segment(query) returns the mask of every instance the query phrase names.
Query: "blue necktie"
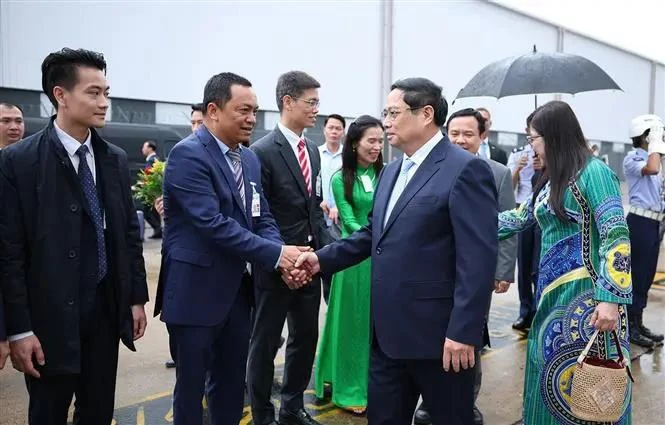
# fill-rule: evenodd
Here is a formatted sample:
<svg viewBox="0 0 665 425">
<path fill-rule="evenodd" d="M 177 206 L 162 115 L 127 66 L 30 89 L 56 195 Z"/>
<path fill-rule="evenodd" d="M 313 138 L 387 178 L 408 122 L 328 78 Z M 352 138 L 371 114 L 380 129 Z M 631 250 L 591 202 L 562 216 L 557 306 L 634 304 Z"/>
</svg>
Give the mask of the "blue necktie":
<svg viewBox="0 0 665 425">
<path fill-rule="evenodd" d="M 89 148 L 85 145 L 81 145 L 76 154 L 79 158 L 78 174 L 83 192 L 87 202 L 95 229 L 97 244 L 97 278 L 99 283 L 104 278 L 107 272 L 107 262 L 105 242 L 103 222 L 103 214 L 92 173 L 88 165 L 86 157 Z"/>
<path fill-rule="evenodd" d="M 238 188 L 244 209 L 246 209 L 245 191 L 243 173 L 241 160 L 241 156 L 239 151 L 229 150 L 227 153 L 233 165 L 233 171 L 236 184 Z"/>
<path fill-rule="evenodd" d="M 384 219 L 384 228 L 387 223 L 391 213 L 395 205 L 399 199 L 408 182 L 408 172 L 415 164 L 411 159 L 405 157 L 402 162 L 401 170 L 399 175 L 396 181 L 391 194 Z"/>
</svg>

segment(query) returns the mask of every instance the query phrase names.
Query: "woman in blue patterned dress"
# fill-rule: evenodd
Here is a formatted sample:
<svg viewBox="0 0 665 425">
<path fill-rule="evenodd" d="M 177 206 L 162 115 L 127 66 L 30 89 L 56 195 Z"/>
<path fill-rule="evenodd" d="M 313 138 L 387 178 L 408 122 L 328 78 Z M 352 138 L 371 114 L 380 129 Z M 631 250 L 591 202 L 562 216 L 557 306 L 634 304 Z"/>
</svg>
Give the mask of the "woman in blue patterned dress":
<svg viewBox="0 0 665 425">
<path fill-rule="evenodd" d="M 529 334 L 525 375 L 523 425 L 586 424 L 594 423 L 574 418 L 570 405 L 570 390 L 576 359 L 596 329 L 602 331 L 617 330 L 625 357 L 630 360 L 626 308 L 632 298 L 629 236 L 617 177 L 604 163 L 591 155 L 577 118 L 568 104 L 554 100 L 536 110 L 531 121 L 528 139 L 544 164 L 547 178 L 540 181 L 531 200 L 518 209 L 501 213 L 499 217 L 499 236 L 503 239 L 536 224 L 542 230 L 541 257 L 536 293 L 537 311 Z M 596 349 L 596 355 L 616 357 L 616 350 L 611 343 L 610 332 L 605 332 Z M 625 412 L 618 424 L 630 424 L 630 387 L 624 402 Z"/>
</svg>

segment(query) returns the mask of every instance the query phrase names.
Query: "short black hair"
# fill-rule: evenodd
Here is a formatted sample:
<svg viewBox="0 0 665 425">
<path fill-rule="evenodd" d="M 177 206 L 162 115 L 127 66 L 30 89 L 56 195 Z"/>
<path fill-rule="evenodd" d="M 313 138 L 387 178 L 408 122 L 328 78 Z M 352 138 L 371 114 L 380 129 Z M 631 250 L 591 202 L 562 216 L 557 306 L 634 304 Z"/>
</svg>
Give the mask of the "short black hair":
<svg viewBox="0 0 665 425">
<path fill-rule="evenodd" d="M 204 104 L 202 103 L 198 103 L 196 104 L 192 104 L 191 107 L 191 111 L 190 116 L 195 112 L 197 111 L 203 113 L 204 113 Z"/>
<path fill-rule="evenodd" d="M 64 48 L 59 51 L 51 53 L 45 58 L 41 65 L 42 77 L 42 88 L 57 111 L 58 105 L 53 92 L 54 87 L 61 86 L 70 91 L 78 81 L 78 67 L 89 67 L 98 69 L 105 73 L 107 65 L 105 60 L 103 54 L 85 49 L 76 49 Z"/>
<path fill-rule="evenodd" d="M 16 104 L 13 104 L 5 102 L 0 102 L 0 107 L 10 108 L 8 109 L 14 108 L 18 109 L 21 113 L 22 114 L 24 114 L 22 107 Z"/>
<path fill-rule="evenodd" d="M 324 127 L 325 127 L 330 119 L 335 119 L 341 122 L 344 129 L 345 127 L 346 129 L 346 122 L 344 118 L 341 115 L 337 114 L 331 114 L 327 116 L 324 122 Z"/>
<path fill-rule="evenodd" d="M 437 127 L 441 127 L 445 124 L 448 111 L 448 104 L 445 98 L 442 94 L 442 88 L 427 78 L 408 78 L 399 80 L 392 84 L 391 90 L 397 89 L 404 92 L 403 97 L 404 102 L 412 109 L 421 108 L 428 105 L 434 109 L 434 121 Z"/>
<path fill-rule="evenodd" d="M 644 137 L 648 136 L 650 133 L 650 128 L 644 131 L 642 135 L 633 137 L 631 138 L 633 147 L 636 148 L 640 148 L 644 142 Z"/>
<path fill-rule="evenodd" d="M 310 89 L 316 89 L 320 88 L 320 83 L 308 74 L 301 71 L 290 71 L 283 74 L 279 77 L 276 87 L 276 98 L 278 109 L 281 113 L 283 109 L 283 98 L 288 95 L 293 98 L 297 98 L 302 95 L 303 92 Z"/>
<path fill-rule="evenodd" d="M 146 144 L 152 149 L 152 150 L 156 152 L 157 150 L 157 145 L 155 141 L 153 140 L 147 140 L 143 143 Z"/>
<path fill-rule="evenodd" d="M 209 103 L 215 103 L 218 107 L 223 108 L 227 102 L 231 99 L 231 87 L 234 85 L 239 85 L 245 87 L 252 87 L 251 82 L 245 78 L 236 74 L 228 72 L 224 72 L 215 75 L 209 79 L 204 88 L 204 94 L 202 107 L 204 116 L 207 112 L 207 107 Z"/>
<path fill-rule="evenodd" d="M 465 109 L 459 110 L 453 113 L 448 119 L 447 124 L 447 129 L 454 118 L 463 117 L 473 117 L 477 120 L 478 126 L 479 134 L 483 134 L 486 129 L 486 122 L 479 110 L 471 108 L 467 108 Z"/>
</svg>

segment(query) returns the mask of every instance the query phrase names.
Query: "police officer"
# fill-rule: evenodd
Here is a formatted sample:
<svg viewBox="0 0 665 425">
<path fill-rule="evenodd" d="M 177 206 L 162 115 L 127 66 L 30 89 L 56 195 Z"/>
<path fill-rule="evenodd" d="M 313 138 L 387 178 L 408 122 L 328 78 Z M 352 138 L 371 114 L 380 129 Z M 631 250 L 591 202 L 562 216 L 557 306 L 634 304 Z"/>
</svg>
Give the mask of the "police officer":
<svg viewBox="0 0 665 425">
<path fill-rule="evenodd" d="M 513 329 L 524 331 L 530 327 L 536 308 L 534 297 L 534 278 L 537 274 L 540 250 L 540 245 L 536 238 L 536 230 L 534 226 L 518 234 L 518 288 L 520 303 L 520 310 L 518 319 L 512 325 Z M 509 157 L 507 166 L 511 171 L 513 178 L 513 186 L 515 190 L 515 196 L 518 206 L 530 199 L 533 194 L 532 178 L 534 177 L 534 149 L 528 144 L 513 150 Z M 528 134 L 532 114 L 526 119 L 526 133 Z"/>
<path fill-rule="evenodd" d="M 646 306 L 649 288 L 653 282 L 657 266 L 660 242 L 659 230 L 660 222 L 664 217 L 663 188 L 663 174 L 661 170 L 661 158 L 665 153 L 663 121 L 657 115 L 641 115 L 631 121 L 630 134 L 634 149 L 627 154 L 623 163 L 624 172 L 629 191 L 629 206 L 627 220 L 630 233 L 631 251 L 631 268 L 633 291 L 633 302 L 628 307 L 630 338 L 631 343 L 648 348 L 663 341 L 664 335 L 654 333 L 643 325 L 643 310 Z"/>
</svg>

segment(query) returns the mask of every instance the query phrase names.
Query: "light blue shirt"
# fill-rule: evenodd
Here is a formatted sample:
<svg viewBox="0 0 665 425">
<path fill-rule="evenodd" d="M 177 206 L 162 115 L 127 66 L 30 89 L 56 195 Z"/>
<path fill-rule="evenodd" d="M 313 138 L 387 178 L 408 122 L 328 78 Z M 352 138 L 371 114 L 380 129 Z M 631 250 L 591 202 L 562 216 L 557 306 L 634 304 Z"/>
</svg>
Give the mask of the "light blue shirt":
<svg viewBox="0 0 665 425">
<path fill-rule="evenodd" d="M 227 145 L 220 140 L 209 130 L 208 130 L 217 143 L 231 171 L 233 172 L 233 164 L 231 158 L 226 153 L 231 149 Z M 275 269 L 277 269 L 282 258 L 284 249 L 284 246 L 282 246 L 277 262 L 275 265 Z M 247 269 L 251 274 L 251 267 L 250 263 L 247 263 Z M 243 149 L 242 145 L 238 145 L 238 150 L 240 154 Z"/>
<path fill-rule="evenodd" d="M 533 195 L 533 190 L 531 180 L 535 171 L 533 167 L 534 155 L 534 150 L 529 144 L 521 148 L 516 149 L 510 154 L 507 165 L 511 172 L 511 174 L 515 172 L 522 156 L 527 154 L 527 165 L 520 170 L 518 185 L 515 189 L 515 196 L 516 202 L 520 204 L 525 202 Z"/>
<path fill-rule="evenodd" d="M 392 189 L 391 195 L 387 207 L 383 225 L 386 225 L 394 207 L 402 193 L 413 176 L 432 150 L 441 140 L 443 136 L 441 131 L 437 131 L 429 141 L 422 146 L 410 157 L 403 155 L 400 173 L 396 182 Z M 406 168 L 406 176 L 402 176 L 403 172 Z M 413 163 L 408 165 L 407 165 L 406 161 Z"/>
<path fill-rule="evenodd" d="M 642 175 L 642 169 L 646 166 L 649 155 L 647 151 L 641 148 L 636 148 L 629 152 L 624 159 L 623 164 L 624 173 L 629 191 L 629 202 L 631 206 L 637 207 L 657 212 L 662 212 L 664 207 L 661 195 L 661 189 L 663 181 L 662 169 L 657 175 Z"/>
<path fill-rule="evenodd" d="M 332 192 L 331 181 L 333 174 L 341 168 L 342 164 L 342 153 L 343 147 L 341 143 L 336 153 L 333 153 L 329 151 L 325 143 L 318 147 L 320 153 L 321 163 L 321 168 L 320 172 L 321 180 L 321 194 L 323 199 L 331 209 L 336 206 L 334 196 Z M 325 219 L 328 226 L 331 226 L 332 222 L 326 215 Z"/>
</svg>

